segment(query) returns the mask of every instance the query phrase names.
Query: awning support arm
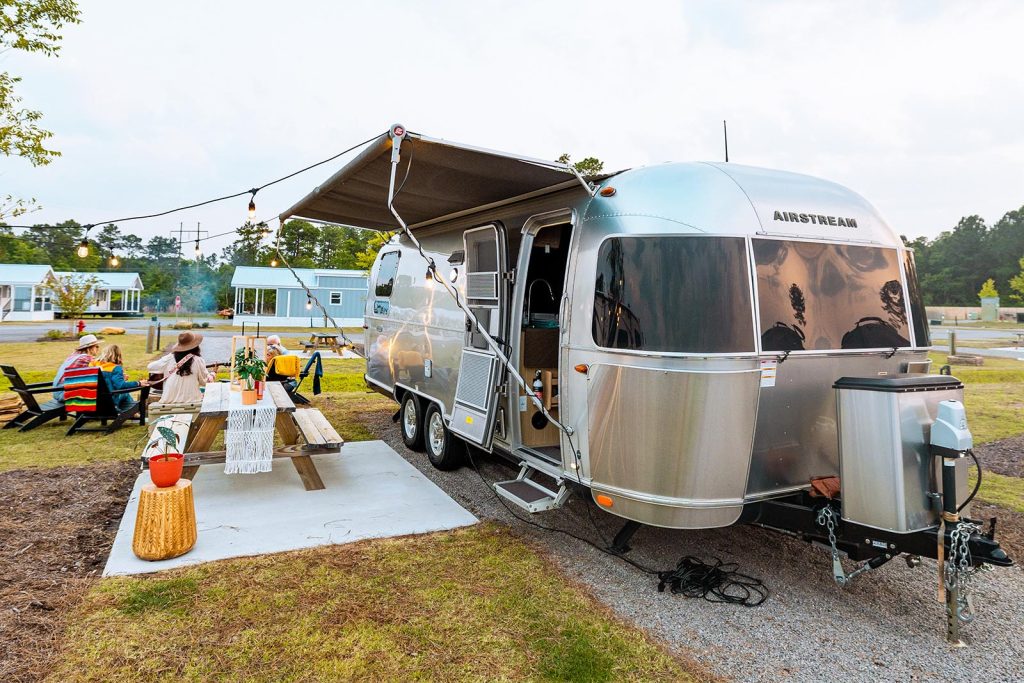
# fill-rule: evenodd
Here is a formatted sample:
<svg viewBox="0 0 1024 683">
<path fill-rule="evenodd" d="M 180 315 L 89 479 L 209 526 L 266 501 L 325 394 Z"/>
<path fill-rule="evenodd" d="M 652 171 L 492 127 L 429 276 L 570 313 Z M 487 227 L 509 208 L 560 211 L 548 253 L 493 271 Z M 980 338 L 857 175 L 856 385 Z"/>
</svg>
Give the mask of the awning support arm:
<svg viewBox="0 0 1024 683">
<path fill-rule="evenodd" d="M 440 283 L 484 339 L 488 346 L 502 364 L 516 380 L 527 396 L 531 398 L 538 411 L 568 436 L 572 436 L 574 432 L 572 428 L 563 424 L 550 414 L 511 361 L 502 351 L 499 345 L 486 330 L 469 307 L 461 299 L 452 284 L 439 273 L 433 259 L 426 255 L 420 243 L 409 228 L 394 206 L 396 176 L 400 158 L 400 147 L 408 132 L 402 125 L 393 125 L 388 132 L 393 142 L 388 197 L 388 208 L 405 234 L 415 247 L 422 258 L 426 261 L 434 281 Z M 587 186 L 577 172 L 573 169 L 577 176 Z"/>
</svg>

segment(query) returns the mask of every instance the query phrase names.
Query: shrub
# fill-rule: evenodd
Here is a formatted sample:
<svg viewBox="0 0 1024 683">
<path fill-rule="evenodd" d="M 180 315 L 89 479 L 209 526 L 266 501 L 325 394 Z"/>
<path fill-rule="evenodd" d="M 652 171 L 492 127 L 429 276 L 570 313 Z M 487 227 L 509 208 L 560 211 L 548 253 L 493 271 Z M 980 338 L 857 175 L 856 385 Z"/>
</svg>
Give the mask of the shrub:
<svg viewBox="0 0 1024 683">
<path fill-rule="evenodd" d="M 176 330 L 188 330 L 193 328 L 193 323 L 188 321 L 176 321 L 171 327 Z"/>
<path fill-rule="evenodd" d="M 205 329 L 209 328 L 209 323 L 208 321 L 204 321 L 199 324 L 199 328 Z"/>
<path fill-rule="evenodd" d="M 66 335 L 66 331 L 55 329 L 50 329 L 45 332 L 44 336 L 46 339 L 57 340 L 63 339 Z"/>
</svg>

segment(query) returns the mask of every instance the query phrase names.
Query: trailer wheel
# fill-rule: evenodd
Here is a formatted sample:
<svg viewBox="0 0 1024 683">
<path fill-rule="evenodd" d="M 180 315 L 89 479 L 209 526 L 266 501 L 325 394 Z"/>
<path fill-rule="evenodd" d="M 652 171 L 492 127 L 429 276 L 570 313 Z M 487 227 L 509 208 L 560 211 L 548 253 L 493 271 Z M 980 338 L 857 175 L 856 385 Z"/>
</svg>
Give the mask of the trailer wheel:
<svg viewBox="0 0 1024 683">
<path fill-rule="evenodd" d="M 415 394 L 408 392 L 403 398 L 400 411 L 399 424 L 403 442 L 407 448 L 416 451 L 424 451 L 424 421 L 420 402 Z"/>
<path fill-rule="evenodd" d="M 445 424 L 440 408 L 435 404 L 431 403 L 426 411 L 424 438 L 425 448 L 429 460 L 436 469 L 447 471 L 459 468 L 462 464 L 463 449 L 459 447 L 454 436 L 450 433 Z"/>
</svg>

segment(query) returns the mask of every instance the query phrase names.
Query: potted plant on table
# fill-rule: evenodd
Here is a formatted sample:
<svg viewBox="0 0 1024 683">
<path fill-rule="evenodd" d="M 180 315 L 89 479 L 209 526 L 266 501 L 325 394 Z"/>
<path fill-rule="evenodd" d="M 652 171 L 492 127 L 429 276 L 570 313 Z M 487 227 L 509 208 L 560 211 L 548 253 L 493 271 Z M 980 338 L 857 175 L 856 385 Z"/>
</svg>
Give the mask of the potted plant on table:
<svg viewBox="0 0 1024 683">
<path fill-rule="evenodd" d="M 149 460 L 149 469 L 152 483 L 159 488 L 165 488 L 174 486 L 182 475 L 184 456 L 178 450 L 178 435 L 169 426 L 159 425 L 155 428 L 153 437 L 145 448 L 158 445 L 163 440 L 165 453 L 151 456 Z M 170 449 L 175 449 L 172 453 Z"/>
<path fill-rule="evenodd" d="M 235 372 L 242 381 L 241 401 L 243 405 L 254 405 L 260 396 L 256 385 L 262 382 L 265 373 L 266 363 L 252 351 L 247 349 L 241 349 L 236 352 L 235 359 Z"/>
</svg>

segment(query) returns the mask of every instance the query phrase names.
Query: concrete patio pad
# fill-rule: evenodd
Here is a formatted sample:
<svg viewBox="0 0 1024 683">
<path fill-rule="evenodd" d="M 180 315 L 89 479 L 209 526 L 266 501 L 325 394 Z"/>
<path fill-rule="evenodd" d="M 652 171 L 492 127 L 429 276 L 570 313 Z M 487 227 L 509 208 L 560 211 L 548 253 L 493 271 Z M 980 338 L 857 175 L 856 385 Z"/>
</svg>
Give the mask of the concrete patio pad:
<svg viewBox="0 0 1024 683">
<path fill-rule="evenodd" d="M 189 553 L 170 560 L 151 562 L 136 558 L 131 548 L 140 488 L 150 480 L 146 471 L 136 480 L 104 571 L 103 576 L 146 573 L 233 557 L 250 556 L 360 540 L 437 531 L 471 525 L 479 521 L 382 441 L 345 443 L 340 455 L 312 456 L 326 489 L 306 492 L 292 464 L 286 459 L 275 459 L 272 472 L 252 475 L 224 475 L 223 465 L 202 465 L 193 482 L 199 540 Z"/>
</svg>

